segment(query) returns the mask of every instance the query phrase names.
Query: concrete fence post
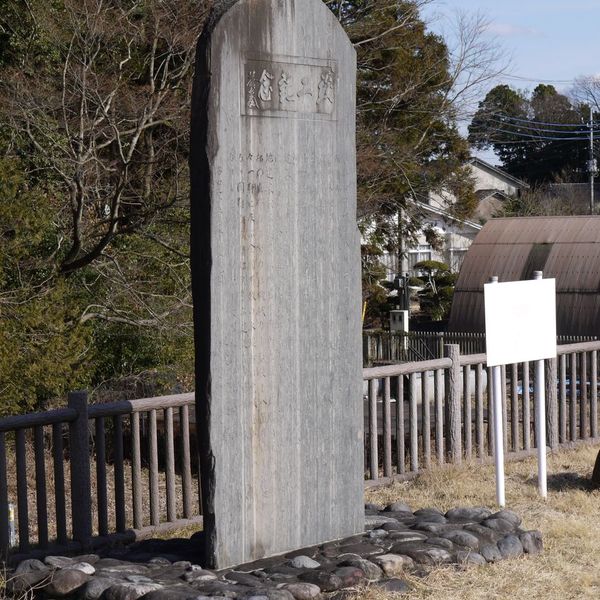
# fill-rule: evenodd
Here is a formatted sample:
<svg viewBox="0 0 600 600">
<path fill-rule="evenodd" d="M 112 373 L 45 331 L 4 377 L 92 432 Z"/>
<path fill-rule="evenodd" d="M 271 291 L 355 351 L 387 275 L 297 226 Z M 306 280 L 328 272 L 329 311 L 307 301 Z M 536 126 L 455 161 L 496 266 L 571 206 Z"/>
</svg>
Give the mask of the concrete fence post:
<svg viewBox="0 0 600 600">
<path fill-rule="evenodd" d="M 68 407 L 77 410 L 77 418 L 69 424 L 71 476 L 72 521 L 73 537 L 74 541 L 80 542 L 84 548 L 88 547 L 92 533 L 91 498 L 90 458 L 89 449 L 90 451 L 88 420 L 88 404 L 87 391 L 75 391 L 68 394 Z"/>
<path fill-rule="evenodd" d="M 448 441 L 448 451 L 450 462 L 454 464 L 460 464 L 462 461 L 462 438 L 461 409 L 461 387 L 460 346 L 457 344 L 444 344 L 444 355 L 453 362 L 445 372 L 445 387 Z"/>
</svg>

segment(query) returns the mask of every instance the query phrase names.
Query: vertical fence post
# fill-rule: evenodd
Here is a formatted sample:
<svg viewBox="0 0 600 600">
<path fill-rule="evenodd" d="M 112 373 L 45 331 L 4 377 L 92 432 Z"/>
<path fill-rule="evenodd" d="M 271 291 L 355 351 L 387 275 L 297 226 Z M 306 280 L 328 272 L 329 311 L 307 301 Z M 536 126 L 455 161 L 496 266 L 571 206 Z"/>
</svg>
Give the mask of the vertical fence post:
<svg viewBox="0 0 600 600">
<path fill-rule="evenodd" d="M 90 461 L 89 448 L 88 413 L 87 392 L 83 391 L 69 392 L 68 401 L 68 406 L 77 411 L 77 418 L 69 425 L 70 443 L 72 516 L 73 540 L 80 542 L 84 548 L 88 546 L 92 533 Z"/>
<path fill-rule="evenodd" d="M 460 403 L 461 395 L 460 377 L 461 371 L 459 359 L 460 359 L 460 352 L 459 345 L 455 344 L 447 344 L 444 346 L 445 352 L 445 356 L 450 359 L 452 364 L 446 371 L 446 376 L 445 389 L 448 420 L 448 428 L 447 426 L 449 446 L 448 449 L 450 461 L 455 464 L 460 464 L 462 459 L 461 428 L 461 407 Z"/>
<path fill-rule="evenodd" d="M 547 414 L 547 420 L 548 442 L 551 449 L 558 449 L 559 441 L 559 414 L 558 399 L 557 376 L 557 358 L 552 358 L 545 361 L 545 378 L 546 392 Z"/>
</svg>

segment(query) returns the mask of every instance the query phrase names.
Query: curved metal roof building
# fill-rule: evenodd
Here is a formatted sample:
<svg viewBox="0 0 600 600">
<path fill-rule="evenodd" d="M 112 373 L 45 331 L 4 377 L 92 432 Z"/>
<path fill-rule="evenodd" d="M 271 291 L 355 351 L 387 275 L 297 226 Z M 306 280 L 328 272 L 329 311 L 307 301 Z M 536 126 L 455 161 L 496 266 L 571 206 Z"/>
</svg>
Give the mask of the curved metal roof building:
<svg viewBox="0 0 600 600">
<path fill-rule="evenodd" d="M 583 336 L 600 335 L 600 216 L 576 216 L 572 217 L 536 217 L 492 219 L 486 223 L 467 252 L 457 281 L 449 324 L 449 331 L 470 332 L 484 332 L 484 320 L 483 284 L 489 281 L 491 276 L 497 275 L 500 282 L 531 279 L 535 270 L 543 271 L 544 278 L 556 277 L 557 297 L 557 334 Z"/>
</svg>

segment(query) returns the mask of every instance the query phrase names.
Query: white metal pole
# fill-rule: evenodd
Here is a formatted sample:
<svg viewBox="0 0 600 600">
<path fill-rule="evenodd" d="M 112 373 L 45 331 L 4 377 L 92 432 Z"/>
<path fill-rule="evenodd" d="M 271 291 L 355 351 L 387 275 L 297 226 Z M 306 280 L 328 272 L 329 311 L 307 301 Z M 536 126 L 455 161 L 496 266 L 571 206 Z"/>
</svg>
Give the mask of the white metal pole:
<svg viewBox="0 0 600 600">
<path fill-rule="evenodd" d="M 537 360 L 535 363 L 535 384 L 534 388 L 535 408 L 536 436 L 538 460 L 538 489 L 541 496 L 545 499 L 547 498 L 547 474 L 546 451 L 546 417 L 545 394 L 545 379 L 544 360 Z M 543 275 L 542 271 L 535 271 L 533 275 L 535 280 L 541 280 Z"/>
<path fill-rule="evenodd" d="M 505 486 L 504 463 L 503 430 L 502 407 L 502 391 L 501 387 L 502 379 L 500 366 L 494 366 L 492 369 L 492 396 L 493 418 L 494 444 L 494 454 L 496 478 L 496 497 L 497 503 L 502 509 L 505 505 Z M 490 283 L 498 283 L 498 277 L 495 276 L 490 279 Z"/>
</svg>

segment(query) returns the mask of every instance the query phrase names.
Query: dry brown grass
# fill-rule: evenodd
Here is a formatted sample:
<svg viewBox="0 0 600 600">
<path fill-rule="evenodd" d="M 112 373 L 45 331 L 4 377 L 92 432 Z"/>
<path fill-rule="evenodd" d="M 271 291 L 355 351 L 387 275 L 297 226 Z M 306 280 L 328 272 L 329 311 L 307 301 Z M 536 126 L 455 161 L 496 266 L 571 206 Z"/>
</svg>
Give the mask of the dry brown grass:
<svg viewBox="0 0 600 600">
<path fill-rule="evenodd" d="M 438 568 L 424 578 L 408 577 L 415 590 L 402 598 L 432 598 L 448 600 L 495 599 L 513 599 L 560 600 L 590 598 L 600 598 L 600 490 L 591 488 L 588 482 L 599 447 L 588 446 L 573 450 L 559 452 L 548 457 L 549 497 L 546 503 L 537 496 L 537 464 L 534 459 L 506 464 L 506 487 L 507 507 L 518 512 L 523 517 L 523 526 L 529 529 L 540 529 L 543 533 L 545 549 L 544 555 L 506 561 L 493 565 L 463 570 L 452 568 Z M 366 501 L 385 504 L 395 500 L 404 500 L 414 509 L 431 506 L 444 510 L 457 506 L 480 505 L 493 508 L 495 503 L 495 487 L 493 466 L 471 465 L 432 470 L 412 481 L 367 491 Z M 357 591 L 354 597 L 369 600 L 388 600 L 398 596 L 371 588 Z"/>
</svg>

